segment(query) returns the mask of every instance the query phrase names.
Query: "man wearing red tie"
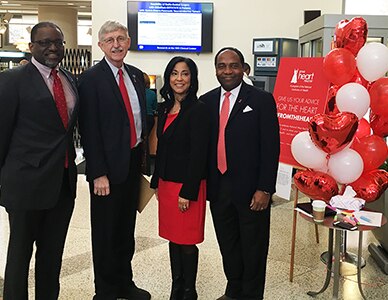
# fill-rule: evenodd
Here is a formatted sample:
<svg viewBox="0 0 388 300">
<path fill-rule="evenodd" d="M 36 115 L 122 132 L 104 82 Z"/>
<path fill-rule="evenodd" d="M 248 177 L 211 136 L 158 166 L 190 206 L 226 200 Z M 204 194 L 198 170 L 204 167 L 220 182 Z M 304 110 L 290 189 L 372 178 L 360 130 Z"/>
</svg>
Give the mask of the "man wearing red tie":
<svg viewBox="0 0 388 300">
<path fill-rule="evenodd" d="M 123 62 L 130 44 L 127 27 L 117 22 L 107 21 L 101 28 L 98 34 L 99 40 L 98 44 L 105 56 L 100 62 L 82 74 L 79 81 L 79 90 L 81 102 L 79 123 L 81 134 L 81 140 L 86 160 L 86 175 L 90 185 L 91 211 L 92 246 L 95 281 L 95 293 L 94 300 L 115 300 L 119 298 L 145 300 L 150 299 L 150 294 L 146 291 L 137 287 L 133 281 L 131 262 L 135 248 L 134 231 L 139 194 L 142 157 L 147 154 L 142 153 L 146 140 L 146 111 L 145 88 L 143 72 L 136 68 Z"/>
<path fill-rule="evenodd" d="M 267 258 L 269 241 L 270 219 L 270 199 L 275 190 L 275 186 L 280 145 L 279 138 L 279 127 L 277 118 L 276 105 L 272 95 L 247 84 L 243 80 L 243 72 L 244 58 L 241 52 L 235 48 L 228 47 L 220 50 L 215 57 L 216 76 L 221 86 L 207 93 L 200 98 L 208 107 L 212 118 L 209 164 L 207 183 L 207 192 L 218 242 L 222 255 L 224 271 L 227 279 L 226 293 L 217 300 L 244 299 L 254 300 L 263 299 Z"/>
<path fill-rule="evenodd" d="M 4 286 L 4 300 L 28 300 L 28 280 L 29 266 L 34 244 L 36 248 L 35 263 L 35 300 L 58 299 L 59 290 L 59 276 L 64 245 L 69 223 L 73 210 L 76 191 L 76 179 L 75 152 L 73 142 L 73 130 L 76 123 L 78 107 L 78 97 L 74 79 L 71 74 L 58 66 L 64 56 L 64 35 L 58 26 L 49 22 L 40 22 L 32 28 L 29 46 L 32 56 L 31 62 L 18 68 L 0 73 L 0 177 L 1 195 L 0 202 L 6 209 L 9 217 L 10 231 Z"/>
</svg>

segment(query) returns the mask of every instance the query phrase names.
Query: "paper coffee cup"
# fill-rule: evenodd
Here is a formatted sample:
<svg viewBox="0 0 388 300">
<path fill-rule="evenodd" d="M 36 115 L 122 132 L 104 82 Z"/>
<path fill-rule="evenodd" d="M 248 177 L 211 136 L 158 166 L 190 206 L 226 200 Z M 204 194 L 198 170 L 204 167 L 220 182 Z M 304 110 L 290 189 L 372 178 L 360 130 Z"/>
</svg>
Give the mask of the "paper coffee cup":
<svg viewBox="0 0 388 300">
<path fill-rule="evenodd" d="M 313 212 L 313 220 L 316 222 L 323 222 L 325 214 L 326 203 L 324 201 L 320 200 L 315 200 L 312 202 Z"/>
</svg>

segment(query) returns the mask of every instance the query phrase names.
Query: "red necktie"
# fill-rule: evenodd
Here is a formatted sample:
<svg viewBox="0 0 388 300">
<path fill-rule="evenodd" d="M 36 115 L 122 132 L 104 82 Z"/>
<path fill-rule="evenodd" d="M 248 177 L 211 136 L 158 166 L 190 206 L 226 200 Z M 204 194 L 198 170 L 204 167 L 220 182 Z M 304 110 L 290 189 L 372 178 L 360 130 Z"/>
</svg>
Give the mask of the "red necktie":
<svg viewBox="0 0 388 300">
<path fill-rule="evenodd" d="M 225 129 L 228 119 L 229 113 L 230 101 L 229 97 L 231 94 L 230 92 L 226 92 L 225 95 L 224 100 L 222 104 L 220 115 L 219 124 L 219 132 L 218 139 L 217 154 L 218 168 L 222 175 L 226 172 L 227 168 L 226 152 L 225 141 Z"/>
<path fill-rule="evenodd" d="M 56 69 L 52 69 L 51 71 L 51 75 L 53 79 L 53 91 L 55 103 L 65 129 L 67 129 L 68 125 L 68 112 L 65 95 L 63 88 L 62 83 L 58 75 L 58 71 Z M 65 168 L 68 168 L 68 154 L 66 150 L 65 163 Z"/>
<path fill-rule="evenodd" d="M 136 144 L 137 138 L 135 125 L 133 113 L 130 102 L 130 99 L 124 82 L 123 73 L 122 69 L 119 69 L 118 74 L 119 72 L 119 87 L 126 109 L 127 113 L 130 123 L 130 138 L 131 148 L 133 148 Z"/>
</svg>

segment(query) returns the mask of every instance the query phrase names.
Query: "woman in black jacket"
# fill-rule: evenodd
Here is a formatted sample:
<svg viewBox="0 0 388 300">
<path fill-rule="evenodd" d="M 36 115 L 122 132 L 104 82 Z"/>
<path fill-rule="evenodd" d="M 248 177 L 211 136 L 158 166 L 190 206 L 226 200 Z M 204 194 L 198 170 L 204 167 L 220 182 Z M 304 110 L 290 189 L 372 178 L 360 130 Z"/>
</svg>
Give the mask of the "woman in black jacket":
<svg viewBox="0 0 388 300">
<path fill-rule="evenodd" d="M 172 278 L 172 287 L 170 300 L 191 299 L 198 299 L 195 286 L 198 263 L 198 249 L 196 245 L 204 240 L 204 228 L 206 201 L 206 187 L 205 182 L 207 151 L 209 136 L 209 118 L 204 104 L 197 99 L 198 83 L 198 72 L 196 64 L 190 58 L 180 57 L 174 57 L 168 64 L 164 73 L 164 84 L 160 92 L 165 101 L 159 109 L 157 131 L 158 141 L 155 170 L 151 182 L 151 187 L 156 189 L 156 194 L 159 201 L 159 235 L 169 241 L 169 248 Z"/>
</svg>

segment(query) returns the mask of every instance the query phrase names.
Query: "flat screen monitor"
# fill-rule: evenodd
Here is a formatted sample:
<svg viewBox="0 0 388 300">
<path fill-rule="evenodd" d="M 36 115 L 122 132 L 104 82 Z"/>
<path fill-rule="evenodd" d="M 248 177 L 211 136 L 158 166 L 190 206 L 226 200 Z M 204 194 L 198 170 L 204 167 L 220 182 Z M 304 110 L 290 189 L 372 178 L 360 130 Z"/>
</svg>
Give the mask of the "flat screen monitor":
<svg viewBox="0 0 388 300">
<path fill-rule="evenodd" d="M 128 1 L 127 7 L 128 15 L 128 28 L 131 39 L 131 43 L 130 50 L 139 51 L 156 51 L 179 52 L 212 52 L 213 30 L 213 3 L 185 2 L 162 2 Z"/>
</svg>

